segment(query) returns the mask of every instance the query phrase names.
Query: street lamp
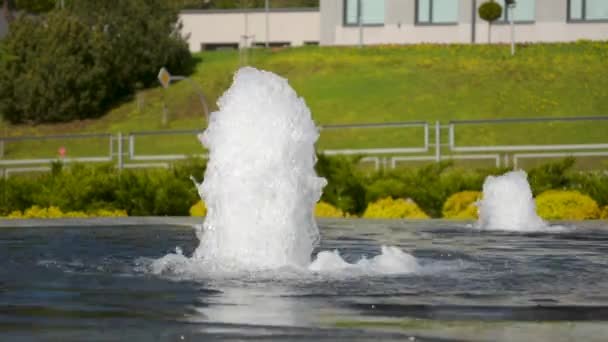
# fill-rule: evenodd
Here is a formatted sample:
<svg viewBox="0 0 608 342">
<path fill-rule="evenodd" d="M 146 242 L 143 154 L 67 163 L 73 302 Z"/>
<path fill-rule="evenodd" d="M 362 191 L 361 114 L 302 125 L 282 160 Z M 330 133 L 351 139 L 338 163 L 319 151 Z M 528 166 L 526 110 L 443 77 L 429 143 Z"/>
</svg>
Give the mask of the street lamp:
<svg viewBox="0 0 608 342">
<path fill-rule="evenodd" d="M 363 48 L 363 15 L 362 0 L 357 0 L 357 7 L 358 11 L 357 15 L 358 15 L 359 35 L 359 48 Z"/>
<path fill-rule="evenodd" d="M 506 4 L 509 11 L 509 15 L 511 30 L 511 55 L 513 56 L 515 53 L 515 42 L 514 21 L 514 10 L 516 6 L 516 0 L 505 0 L 505 4 Z"/>
</svg>

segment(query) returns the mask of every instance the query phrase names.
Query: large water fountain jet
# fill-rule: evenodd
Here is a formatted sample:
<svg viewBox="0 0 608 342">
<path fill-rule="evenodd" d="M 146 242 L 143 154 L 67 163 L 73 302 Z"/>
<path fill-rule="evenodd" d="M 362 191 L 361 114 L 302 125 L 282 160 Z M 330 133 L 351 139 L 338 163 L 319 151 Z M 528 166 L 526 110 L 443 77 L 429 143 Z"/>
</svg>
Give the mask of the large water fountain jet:
<svg viewBox="0 0 608 342">
<path fill-rule="evenodd" d="M 517 231 L 531 231 L 544 230 L 549 228 L 548 224 L 539 217 L 536 212 L 536 207 L 531 189 L 525 172 L 520 170 L 509 172 L 501 176 L 488 176 L 483 185 L 483 195 L 478 204 L 479 218 L 476 227 L 482 229 L 504 230 Z"/>
<path fill-rule="evenodd" d="M 212 113 L 208 127 L 200 139 L 210 152 L 203 184 L 197 184 L 200 195 L 208 207 L 207 216 L 197 235 L 201 243 L 190 259 L 180 253 L 168 255 L 154 262 L 151 269 L 157 273 L 169 270 L 179 272 L 192 268 L 206 272 L 273 270 L 287 267 L 320 272 L 348 268 L 373 269 L 377 272 L 404 273 L 414 271 L 418 264 L 413 257 L 394 247 L 382 247 L 382 254 L 369 260 L 365 259 L 356 264 L 349 264 L 342 260 L 338 253 L 321 252 L 317 261 L 311 265 L 311 255 L 319 240 L 319 232 L 313 215 L 314 205 L 319 199 L 326 180 L 317 176 L 314 167 L 316 161 L 314 144 L 320 134 L 303 99 L 298 97 L 286 80 L 272 73 L 246 67 L 237 71 L 232 85 L 218 101 L 219 111 Z"/>
</svg>

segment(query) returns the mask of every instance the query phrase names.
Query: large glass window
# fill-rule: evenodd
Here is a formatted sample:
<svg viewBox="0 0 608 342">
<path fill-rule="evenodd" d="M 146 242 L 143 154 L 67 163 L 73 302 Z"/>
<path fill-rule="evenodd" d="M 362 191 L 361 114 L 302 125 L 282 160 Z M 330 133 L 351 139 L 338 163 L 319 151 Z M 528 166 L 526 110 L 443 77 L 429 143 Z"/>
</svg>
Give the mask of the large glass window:
<svg viewBox="0 0 608 342">
<path fill-rule="evenodd" d="M 385 0 L 344 0 L 344 23 L 347 25 L 359 25 L 359 16 L 361 15 L 363 25 L 384 25 L 385 9 Z M 361 8 L 359 8 L 359 4 L 361 4 Z"/>
<path fill-rule="evenodd" d="M 608 0 L 569 0 L 568 9 L 568 19 L 572 21 L 585 21 L 608 20 Z"/>
<path fill-rule="evenodd" d="M 416 5 L 416 22 L 423 24 L 451 24 L 458 23 L 458 0 L 417 0 Z"/>
<path fill-rule="evenodd" d="M 498 2 L 503 8 L 502 21 L 510 21 L 512 15 L 515 22 L 531 22 L 535 21 L 535 4 L 536 0 L 516 0 L 516 4 L 512 14 L 506 5 L 505 0 L 498 0 Z"/>
</svg>

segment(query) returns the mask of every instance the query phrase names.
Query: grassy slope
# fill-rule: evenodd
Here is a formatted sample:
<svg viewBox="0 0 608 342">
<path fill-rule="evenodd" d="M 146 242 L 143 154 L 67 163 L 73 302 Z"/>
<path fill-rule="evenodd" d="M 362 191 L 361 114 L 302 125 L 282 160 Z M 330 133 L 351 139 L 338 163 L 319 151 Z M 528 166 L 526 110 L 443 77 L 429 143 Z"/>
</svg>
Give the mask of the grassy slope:
<svg viewBox="0 0 608 342">
<path fill-rule="evenodd" d="M 464 119 L 565 116 L 608 115 L 608 42 L 596 43 L 554 44 L 521 46 L 516 57 L 510 57 L 506 46 L 467 45 L 455 46 L 420 45 L 416 46 L 388 46 L 357 48 L 306 47 L 278 51 L 252 50 L 249 59 L 251 65 L 275 72 L 287 78 L 298 93 L 305 98 L 317 123 L 326 124 L 426 120 L 446 121 Z M 200 105 L 189 84 L 183 82 L 171 86 L 168 90 L 157 88 L 140 92 L 140 110 L 135 99 L 117 107 L 101 119 L 60 125 L 0 127 L 6 135 L 30 135 L 93 132 L 125 132 L 141 130 L 204 128 Z M 528 143 L 567 142 L 600 142 L 608 130 L 608 122 L 603 125 L 578 125 L 573 129 L 560 124 L 553 124 L 547 132 L 545 124 L 523 129 L 517 125 L 502 126 L 498 129 L 482 126 L 461 130 L 459 143 L 517 143 L 526 139 Z M 197 54 L 201 61 L 192 77 L 202 87 L 213 107 L 218 97 L 229 87 L 233 73 L 239 66 L 238 53 L 232 50 Z M 323 132 L 320 146 L 329 148 L 350 147 L 383 147 L 420 144 L 421 132 L 409 129 L 376 131 L 371 134 L 355 130 L 349 131 Z M 138 148 L 162 153 L 179 148 L 199 153 L 198 144 L 189 137 L 141 140 Z M 169 123 L 161 123 L 163 100 L 169 111 Z M 34 147 L 22 148 L 14 146 L 12 154 L 30 153 Z M 105 145 L 98 143 L 97 148 L 105 150 Z M 80 149 L 87 150 L 87 144 L 81 144 Z"/>
</svg>

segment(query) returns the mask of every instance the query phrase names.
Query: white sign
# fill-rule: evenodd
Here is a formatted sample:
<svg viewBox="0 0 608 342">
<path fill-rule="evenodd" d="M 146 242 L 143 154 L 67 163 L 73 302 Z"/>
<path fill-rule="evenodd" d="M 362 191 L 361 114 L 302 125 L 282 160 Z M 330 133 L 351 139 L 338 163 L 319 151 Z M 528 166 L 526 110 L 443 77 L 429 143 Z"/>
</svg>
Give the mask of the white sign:
<svg viewBox="0 0 608 342">
<path fill-rule="evenodd" d="M 171 80 L 171 76 L 169 72 L 163 67 L 159 72 L 158 77 L 158 79 L 163 87 L 166 88 L 168 88 Z"/>
</svg>

